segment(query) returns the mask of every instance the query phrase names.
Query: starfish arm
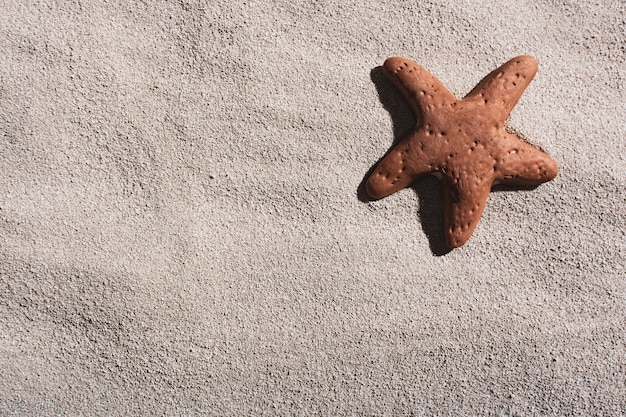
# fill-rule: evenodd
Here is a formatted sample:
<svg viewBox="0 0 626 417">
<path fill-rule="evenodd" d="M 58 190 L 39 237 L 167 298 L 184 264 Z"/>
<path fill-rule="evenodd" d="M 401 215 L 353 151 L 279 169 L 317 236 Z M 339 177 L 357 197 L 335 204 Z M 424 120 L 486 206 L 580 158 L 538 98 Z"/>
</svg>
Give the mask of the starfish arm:
<svg viewBox="0 0 626 417">
<path fill-rule="evenodd" d="M 394 147 L 378 164 L 367 180 L 366 185 L 367 194 L 374 199 L 380 199 L 388 196 L 399 190 L 407 187 L 420 176 L 433 172 L 434 169 L 430 158 L 424 151 L 422 144 L 425 138 L 423 133 L 418 131 L 409 136 Z"/>
<path fill-rule="evenodd" d="M 537 61 L 532 56 L 519 56 L 510 60 L 500 67 L 489 74 L 466 96 L 465 100 L 474 100 L 481 101 L 488 106 L 492 106 L 500 112 L 499 117 L 503 120 L 507 117 L 533 78 L 538 69 Z"/>
<path fill-rule="evenodd" d="M 512 135 L 505 133 L 505 139 L 508 144 L 508 149 L 496 160 L 495 167 L 495 180 L 501 183 L 511 185 L 537 185 L 554 179 L 558 173 L 558 167 L 555 161 L 546 154 L 527 143 L 520 140 Z"/>
<path fill-rule="evenodd" d="M 383 65 L 383 72 L 394 84 L 401 92 L 409 104 L 416 115 L 418 115 L 422 112 L 427 113 L 456 101 L 456 99 L 445 87 L 438 79 L 418 64 L 411 60 L 400 57 L 393 57 L 387 59 Z"/>
<path fill-rule="evenodd" d="M 443 210 L 444 230 L 447 246 L 453 249 L 461 246 L 469 240 L 479 221 L 484 210 L 491 186 L 491 181 L 485 180 L 481 183 L 476 185 L 472 188 L 459 185 L 453 185 L 444 177 L 442 184 L 441 190 Z"/>
</svg>

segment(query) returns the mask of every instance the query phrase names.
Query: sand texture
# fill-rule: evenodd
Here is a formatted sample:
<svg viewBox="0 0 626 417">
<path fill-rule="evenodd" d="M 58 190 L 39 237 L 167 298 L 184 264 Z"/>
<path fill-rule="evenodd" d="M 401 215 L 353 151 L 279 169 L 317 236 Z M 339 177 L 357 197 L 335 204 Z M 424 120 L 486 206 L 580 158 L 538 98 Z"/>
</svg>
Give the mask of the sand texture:
<svg viewBox="0 0 626 417">
<path fill-rule="evenodd" d="M 0 0 L 0 416 L 107 415 L 390 415 L 626 415 L 626 14 L 624 1 L 340 1 L 46 1 Z M 411 131 L 417 121 L 399 92 L 384 76 L 380 67 L 390 55 L 411 58 L 432 73 L 457 97 L 464 97 L 488 72 L 521 53 L 536 57 L 540 69 L 506 122 L 507 129 L 550 155 L 561 168 L 556 179 L 532 189 L 500 188 L 492 192 L 473 236 L 462 248 L 445 249 L 438 181 L 432 176 L 377 202 L 364 201 L 363 178 L 392 145 Z"/>
</svg>

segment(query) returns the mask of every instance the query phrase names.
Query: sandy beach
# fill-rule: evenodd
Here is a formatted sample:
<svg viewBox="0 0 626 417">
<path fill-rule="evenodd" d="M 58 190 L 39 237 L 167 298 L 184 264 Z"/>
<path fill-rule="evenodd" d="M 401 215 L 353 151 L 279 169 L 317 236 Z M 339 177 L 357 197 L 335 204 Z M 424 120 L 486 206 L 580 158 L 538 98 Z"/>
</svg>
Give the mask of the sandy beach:
<svg viewBox="0 0 626 417">
<path fill-rule="evenodd" d="M 620 1 L 427 1 L 423 2 L 345 1 L 101 1 L 43 2 L 10 0 L 0 2 L 0 414 L 4 416 L 124 415 L 370 415 L 625 416 L 626 412 L 626 5 Z M 560 167 L 558 177 L 533 189 L 496 187 L 491 193 L 479 224 L 467 244 L 451 251 L 445 247 L 439 181 L 432 176 L 379 201 L 366 200 L 362 183 L 382 155 L 414 129 L 417 119 L 399 92 L 380 69 L 388 56 L 408 57 L 435 75 L 456 97 L 464 98 L 487 73 L 522 53 L 536 58 L 540 69 L 505 123 L 507 130 L 550 155 Z"/>
</svg>

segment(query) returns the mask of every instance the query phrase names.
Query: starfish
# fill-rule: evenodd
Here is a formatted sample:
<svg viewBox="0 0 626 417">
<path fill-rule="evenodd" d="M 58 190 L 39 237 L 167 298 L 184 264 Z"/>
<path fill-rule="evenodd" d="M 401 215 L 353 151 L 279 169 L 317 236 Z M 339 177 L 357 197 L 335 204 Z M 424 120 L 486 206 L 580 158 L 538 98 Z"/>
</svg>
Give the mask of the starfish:
<svg viewBox="0 0 626 417">
<path fill-rule="evenodd" d="M 451 248 L 459 247 L 468 241 L 479 222 L 492 186 L 497 183 L 509 185 L 537 185 L 555 178 L 558 172 L 557 164 L 548 155 L 504 130 L 504 122 L 539 68 L 536 60 L 529 56 L 520 56 L 512 59 L 488 75 L 464 99 L 458 99 L 446 89 L 439 80 L 418 64 L 406 58 L 394 57 L 387 59 L 383 66 L 383 72 L 401 92 L 416 115 L 418 122 L 413 132 L 399 143 L 381 160 L 366 182 L 366 192 L 374 200 L 384 198 L 409 185 L 424 175 L 433 174 L 441 178 L 444 231 L 447 245 Z"/>
</svg>

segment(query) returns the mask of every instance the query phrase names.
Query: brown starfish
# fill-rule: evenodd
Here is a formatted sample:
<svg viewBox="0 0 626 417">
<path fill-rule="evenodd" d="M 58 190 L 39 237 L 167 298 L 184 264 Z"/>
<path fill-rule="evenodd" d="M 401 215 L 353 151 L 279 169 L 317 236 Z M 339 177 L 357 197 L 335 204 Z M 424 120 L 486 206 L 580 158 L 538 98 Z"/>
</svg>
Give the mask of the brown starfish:
<svg viewBox="0 0 626 417">
<path fill-rule="evenodd" d="M 537 185 L 555 178 L 559 169 L 554 159 L 504 130 L 504 122 L 539 68 L 535 59 L 529 56 L 519 56 L 509 61 L 488 75 L 463 99 L 455 98 L 439 80 L 418 64 L 406 58 L 394 57 L 386 60 L 382 71 L 400 90 L 419 120 L 423 114 L 422 122 L 418 123 L 413 133 L 403 140 L 385 156 L 367 180 L 366 191 L 372 199 L 380 199 L 408 186 L 423 175 L 434 174 L 441 177 L 444 226 L 447 245 L 451 248 L 460 247 L 471 237 L 483 211 L 493 183 L 513 185 Z"/>
</svg>

